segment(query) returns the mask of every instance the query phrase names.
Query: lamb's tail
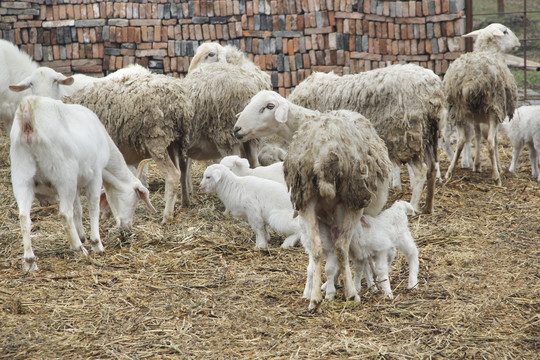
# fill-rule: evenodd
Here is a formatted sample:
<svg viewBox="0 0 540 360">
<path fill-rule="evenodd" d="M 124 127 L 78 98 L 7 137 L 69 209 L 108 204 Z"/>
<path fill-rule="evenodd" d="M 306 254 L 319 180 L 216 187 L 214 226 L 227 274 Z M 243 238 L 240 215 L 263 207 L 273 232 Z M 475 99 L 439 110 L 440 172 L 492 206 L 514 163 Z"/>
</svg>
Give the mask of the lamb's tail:
<svg viewBox="0 0 540 360">
<path fill-rule="evenodd" d="M 287 235 L 295 234 L 300 232 L 300 228 L 299 217 L 294 218 L 294 210 L 282 209 L 271 210 L 268 220 L 268 224 L 271 228 L 280 233 Z"/>
</svg>

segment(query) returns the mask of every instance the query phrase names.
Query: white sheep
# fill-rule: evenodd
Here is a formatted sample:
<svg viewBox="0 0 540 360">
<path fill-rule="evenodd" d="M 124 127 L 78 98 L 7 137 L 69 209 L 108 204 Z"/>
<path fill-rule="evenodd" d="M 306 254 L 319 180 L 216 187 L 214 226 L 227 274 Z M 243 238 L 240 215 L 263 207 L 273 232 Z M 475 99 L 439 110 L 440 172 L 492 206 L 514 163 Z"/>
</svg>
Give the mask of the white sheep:
<svg viewBox="0 0 540 360">
<path fill-rule="evenodd" d="M 236 216 L 246 219 L 256 234 L 256 247 L 261 248 L 267 248 L 269 236 L 267 226 L 288 236 L 281 247 L 288 247 L 293 246 L 300 236 L 300 230 L 298 220 L 294 218 L 294 213 L 286 186 L 274 181 L 253 176 L 247 176 L 241 177 L 236 175 L 227 167 L 221 164 L 209 165 L 205 171 L 200 186 L 201 191 L 207 193 L 215 192 L 226 207 L 232 216 Z"/>
<path fill-rule="evenodd" d="M 106 198 L 117 221 L 117 225 L 122 228 L 130 228 L 137 202 L 140 198 L 144 200 L 149 208 L 153 209 L 149 199 L 149 192 L 128 169 L 121 155 L 95 114 L 80 105 L 67 105 L 58 100 L 31 95 L 23 99 L 16 113 L 10 135 L 11 180 L 19 209 L 19 215 L 24 248 L 24 270 L 33 271 L 38 269 L 31 245 L 30 232 L 30 212 L 34 194 L 59 195 L 59 211 L 69 237 L 71 248 L 88 255 L 80 240 L 86 240 L 82 222 L 82 211 L 79 195 L 80 189 L 86 189 L 91 232 L 89 241 L 93 251 L 99 253 L 104 251 L 99 234 L 99 209 L 102 183 L 105 189 Z"/>
<path fill-rule="evenodd" d="M 507 66 L 503 54 L 511 50 L 518 48 L 520 44 L 518 39 L 513 32 L 504 25 L 496 23 L 462 36 L 475 38 L 475 48 L 473 52 L 464 54 L 451 63 L 443 80 L 443 84 L 449 106 L 449 120 L 456 125 L 458 132 L 458 142 L 456 150 L 446 174 L 447 180 L 451 177 L 467 138 L 466 131 L 468 123 L 474 125 L 476 144 L 476 154 L 473 165 L 473 171 L 480 171 L 480 146 L 482 133 L 480 127 L 481 123 L 488 125 L 488 133 L 487 140 L 490 159 L 492 167 L 492 179 L 501 186 L 500 165 L 497 146 L 497 129 L 499 124 L 503 122 L 506 116 L 512 118 L 517 100 L 517 88 L 514 77 Z"/>
<path fill-rule="evenodd" d="M 540 184 L 540 173 L 538 168 L 540 149 L 540 105 L 520 106 L 514 113 L 512 121 L 508 121 L 508 117 L 500 126 L 509 139 L 513 147 L 511 164 L 509 168 L 510 173 L 515 174 L 518 160 L 524 146 L 528 144 L 529 152 L 529 157 L 532 169 L 532 175 Z"/>
<path fill-rule="evenodd" d="M 239 176 L 246 176 L 250 175 L 275 181 L 280 183 L 286 185 L 283 172 L 283 162 L 278 162 L 268 166 L 261 166 L 251 169 L 247 160 L 236 155 L 232 155 L 223 158 L 220 162 L 220 164 L 224 165 L 230 169 L 235 174 Z"/>
<path fill-rule="evenodd" d="M 295 105 L 274 92 L 268 91 L 260 91 L 239 115 L 234 131 L 236 137 L 244 140 L 276 134 L 291 141 L 283 167 L 286 181 L 291 193 L 291 199 L 306 226 L 314 264 L 309 310 L 317 310 L 322 300 L 321 288 L 321 271 L 323 251 L 318 226 L 319 221 L 331 227 L 332 241 L 339 260 L 340 269 L 344 277 L 345 297 L 359 302 L 359 298 L 354 288 L 348 260 L 349 252 L 349 245 L 353 229 L 365 209 L 376 215 L 386 203 L 390 173 L 390 162 L 387 149 L 369 121 L 360 114 L 345 110 L 322 113 Z"/>
<path fill-rule="evenodd" d="M 188 69 L 188 73 L 200 68 L 202 64 L 215 63 L 215 62 L 226 63 L 246 68 L 252 68 L 262 72 L 262 70 L 246 57 L 246 55 L 239 49 L 231 45 L 223 46 L 216 42 L 208 42 L 200 45 L 191 61 Z"/>
<path fill-rule="evenodd" d="M 314 110 L 325 111 L 346 109 L 358 112 L 371 121 L 380 137 L 384 140 L 395 168 L 393 186 L 400 188 L 399 165 L 408 164 L 413 168 L 415 181 L 411 183 L 413 188 L 411 200 L 411 204 L 418 209 L 427 174 L 426 199 L 423 212 L 432 213 L 436 174 L 435 164 L 438 160 L 437 148 L 439 124 L 443 125 L 446 103 L 440 78 L 430 70 L 414 64 L 396 64 L 390 66 L 360 73 L 340 76 L 333 73 L 313 73 L 298 85 L 288 98 L 291 102 Z"/>
</svg>

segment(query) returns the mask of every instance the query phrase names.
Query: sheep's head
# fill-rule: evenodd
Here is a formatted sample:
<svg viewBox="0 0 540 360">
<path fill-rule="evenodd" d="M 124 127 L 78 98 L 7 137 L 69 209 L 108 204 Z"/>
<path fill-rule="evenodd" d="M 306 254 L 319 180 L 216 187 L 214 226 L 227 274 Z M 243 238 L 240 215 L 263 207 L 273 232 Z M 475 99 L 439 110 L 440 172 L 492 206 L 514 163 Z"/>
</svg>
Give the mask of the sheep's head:
<svg viewBox="0 0 540 360">
<path fill-rule="evenodd" d="M 200 191 L 207 193 L 211 193 L 216 191 L 216 186 L 222 177 L 222 176 L 225 171 L 231 171 L 227 167 L 221 164 L 215 164 L 207 167 L 203 174 L 203 179 L 200 184 Z"/>
<path fill-rule="evenodd" d="M 207 42 L 209 43 L 204 43 L 199 46 L 192 60 L 188 69 L 188 73 L 192 71 L 198 67 L 202 64 L 206 63 L 221 62 L 226 62 L 225 55 L 225 48 L 218 43 L 214 42 Z"/>
<path fill-rule="evenodd" d="M 137 178 L 133 185 L 121 190 L 104 184 L 105 192 L 102 192 L 100 202 L 100 208 L 103 208 L 109 205 L 115 219 L 119 228 L 123 230 L 129 230 L 132 224 L 135 211 L 139 200 L 143 200 L 150 211 L 156 211 L 150 201 L 149 195 L 149 191 Z"/>
<path fill-rule="evenodd" d="M 37 69 L 29 76 L 17 84 L 8 86 L 10 90 L 18 92 L 31 88 L 32 94 L 42 96 L 49 97 L 55 99 L 59 99 L 64 95 L 60 87 L 62 85 L 69 85 L 73 84 L 74 80 L 72 77 L 67 77 L 48 67 L 41 67 Z"/>
<path fill-rule="evenodd" d="M 236 155 L 230 155 L 232 156 L 227 156 L 222 159 L 220 163 L 231 170 L 235 174 L 239 176 L 244 176 L 248 174 L 250 167 L 249 161 Z"/>
<path fill-rule="evenodd" d="M 475 46 L 476 50 L 492 50 L 493 42 L 498 46 L 498 50 L 504 53 L 515 50 L 521 46 L 519 40 L 516 36 L 509 28 L 499 23 L 493 23 L 482 29 L 477 30 L 464 35 L 462 36 L 475 39 Z"/>
<path fill-rule="evenodd" d="M 273 135 L 277 132 L 279 127 L 288 121 L 289 105 L 288 101 L 276 92 L 264 90 L 254 96 L 241 113 L 237 115 L 238 119 L 234 127 L 234 135 L 238 140 L 246 141 L 251 139 Z"/>
</svg>

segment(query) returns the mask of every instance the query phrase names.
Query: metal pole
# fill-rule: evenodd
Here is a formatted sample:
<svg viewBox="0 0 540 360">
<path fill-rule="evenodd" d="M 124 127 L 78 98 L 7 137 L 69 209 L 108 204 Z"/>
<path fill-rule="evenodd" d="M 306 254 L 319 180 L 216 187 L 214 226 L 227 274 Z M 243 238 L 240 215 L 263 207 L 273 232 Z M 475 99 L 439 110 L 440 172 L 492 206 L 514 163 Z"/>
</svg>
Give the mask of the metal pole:
<svg viewBox="0 0 540 360">
<path fill-rule="evenodd" d="M 528 85 L 527 80 L 527 0 L 524 0 L 524 7 L 523 28 L 523 33 L 524 39 L 523 38 L 524 59 L 524 67 L 523 72 L 524 70 L 524 97 L 526 101 L 527 99 L 527 89 Z"/>
<path fill-rule="evenodd" d="M 469 33 L 469 32 L 473 31 L 473 5 L 472 7 L 473 1 L 471 0 L 466 0 L 465 3 L 465 9 L 466 23 L 465 25 L 466 29 L 465 33 Z M 473 50 L 473 39 L 471 38 L 466 38 L 465 41 L 465 48 L 466 52 L 472 52 Z"/>
<path fill-rule="evenodd" d="M 502 17 L 503 15 L 504 17 L 504 0 L 498 0 L 497 3 L 498 7 L 497 5 L 498 11 L 498 15 Z"/>
</svg>

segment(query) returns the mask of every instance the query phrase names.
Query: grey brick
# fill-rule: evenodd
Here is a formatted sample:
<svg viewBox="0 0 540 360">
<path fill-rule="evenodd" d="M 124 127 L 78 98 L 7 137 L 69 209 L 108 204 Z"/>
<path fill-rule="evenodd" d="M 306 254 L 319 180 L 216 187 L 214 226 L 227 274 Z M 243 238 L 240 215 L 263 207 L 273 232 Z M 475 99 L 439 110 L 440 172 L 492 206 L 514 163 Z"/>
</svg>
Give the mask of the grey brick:
<svg viewBox="0 0 540 360">
<path fill-rule="evenodd" d="M 282 37 L 276 35 L 276 51 L 278 52 L 282 52 L 283 50 L 283 44 Z"/>
<path fill-rule="evenodd" d="M 356 36 L 355 39 L 355 45 L 356 51 L 363 51 L 362 36 Z"/>
<path fill-rule="evenodd" d="M 113 26 L 124 27 L 129 26 L 129 20 L 127 19 L 109 19 L 108 21 L 108 25 Z M 80 20 L 83 21 L 92 21 L 90 20 Z M 84 27 L 89 27 L 88 25 Z M 76 21 L 76 25 L 77 27 L 77 23 Z"/>
<path fill-rule="evenodd" d="M 192 17 L 192 23 L 195 24 L 202 24 L 209 23 L 210 21 L 209 17 L 203 16 L 194 16 L 196 17 Z"/>
<path fill-rule="evenodd" d="M 426 35 L 428 39 L 430 39 L 434 37 L 434 24 L 432 23 L 426 23 Z"/>
<path fill-rule="evenodd" d="M 75 27 L 101 27 L 106 25 L 107 20 L 103 19 L 89 19 L 87 20 L 75 20 Z M 125 25 L 114 25 L 117 26 L 126 26 L 129 24 L 128 20 L 124 19 Z M 112 19 L 108 21 L 115 20 L 120 20 L 118 19 Z"/>
<path fill-rule="evenodd" d="M 299 38 L 299 47 L 300 53 L 304 53 L 306 52 L 305 41 L 305 36 L 304 38 L 303 36 Z"/>
<path fill-rule="evenodd" d="M 132 43 L 126 42 L 121 44 L 121 48 L 124 49 L 136 50 L 137 49 L 137 45 L 136 43 Z"/>
<path fill-rule="evenodd" d="M 246 44 L 246 51 L 247 53 L 251 53 L 252 51 L 252 38 L 250 37 L 251 38 L 246 38 L 245 42 Z"/>
<path fill-rule="evenodd" d="M 403 15 L 402 7 L 402 3 L 400 2 L 396 2 L 396 17 L 402 17 Z"/>
<path fill-rule="evenodd" d="M 436 38 L 432 38 L 434 39 L 431 39 L 432 50 L 434 54 L 438 54 L 439 52 L 438 43 Z"/>
<path fill-rule="evenodd" d="M 227 19 L 224 17 L 210 17 L 210 23 L 213 24 L 225 24 L 227 23 Z"/>
<path fill-rule="evenodd" d="M 283 37 L 288 38 L 297 37 L 301 37 L 303 36 L 303 32 L 301 31 L 295 31 L 290 30 L 286 31 L 274 31 L 273 34 L 274 37 Z"/>
<path fill-rule="evenodd" d="M 396 4 L 395 2 L 391 2 L 390 5 L 390 17 L 396 17 Z"/>
<path fill-rule="evenodd" d="M 428 7 L 429 15 L 435 15 L 435 5 L 434 0 L 428 0 Z"/>
<path fill-rule="evenodd" d="M 288 56 L 284 56 L 284 71 L 289 72 L 291 71 L 290 67 L 289 58 Z"/>
<path fill-rule="evenodd" d="M 120 49 L 116 48 L 111 48 L 108 47 L 104 48 L 104 55 L 115 56 L 120 56 L 121 54 L 121 53 Z"/>
<path fill-rule="evenodd" d="M 163 18 L 166 19 L 170 19 L 171 17 L 171 4 L 163 4 Z"/>
<path fill-rule="evenodd" d="M 60 46 L 59 49 L 60 55 L 60 59 L 62 60 L 66 60 L 67 58 L 67 54 L 66 47 L 64 46 Z"/>
<path fill-rule="evenodd" d="M 278 86 L 278 71 L 273 71 L 271 75 L 271 80 L 273 88 L 277 88 Z"/>
<path fill-rule="evenodd" d="M 320 12 L 316 12 L 316 23 L 317 27 L 323 27 L 323 20 L 322 13 Z"/>
<path fill-rule="evenodd" d="M 370 5 L 370 13 L 375 14 L 377 10 L 378 1 L 376 0 L 371 0 Z"/>
<path fill-rule="evenodd" d="M 363 51 L 367 52 L 369 49 L 369 37 L 367 35 L 363 35 L 362 38 L 362 47 Z"/>
<path fill-rule="evenodd" d="M 109 41 L 110 39 L 110 30 L 109 26 L 105 26 L 103 27 L 102 36 L 104 41 Z M 76 41 L 75 39 L 74 41 Z"/>
<path fill-rule="evenodd" d="M 303 63 L 303 59 L 302 54 L 298 53 L 296 54 L 295 55 L 295 59 L 296 67 L 297 69 L 301 69 L 304 68 Z"/>
<path fill-rule="evenodd" d="M 284 56 L 281 52 L 279 55 L 278 53 L 277 66 L 277 70 L 278 72 L 282 72 L 285 71 L 284 58 Z"/>
<path fill-rule="evenodd" d="M 268 53 L 272 54 L 275 54 L 276 52 L 276 40 L 273 36 L 270 40 L 270 52 Z"/>
</svg>

